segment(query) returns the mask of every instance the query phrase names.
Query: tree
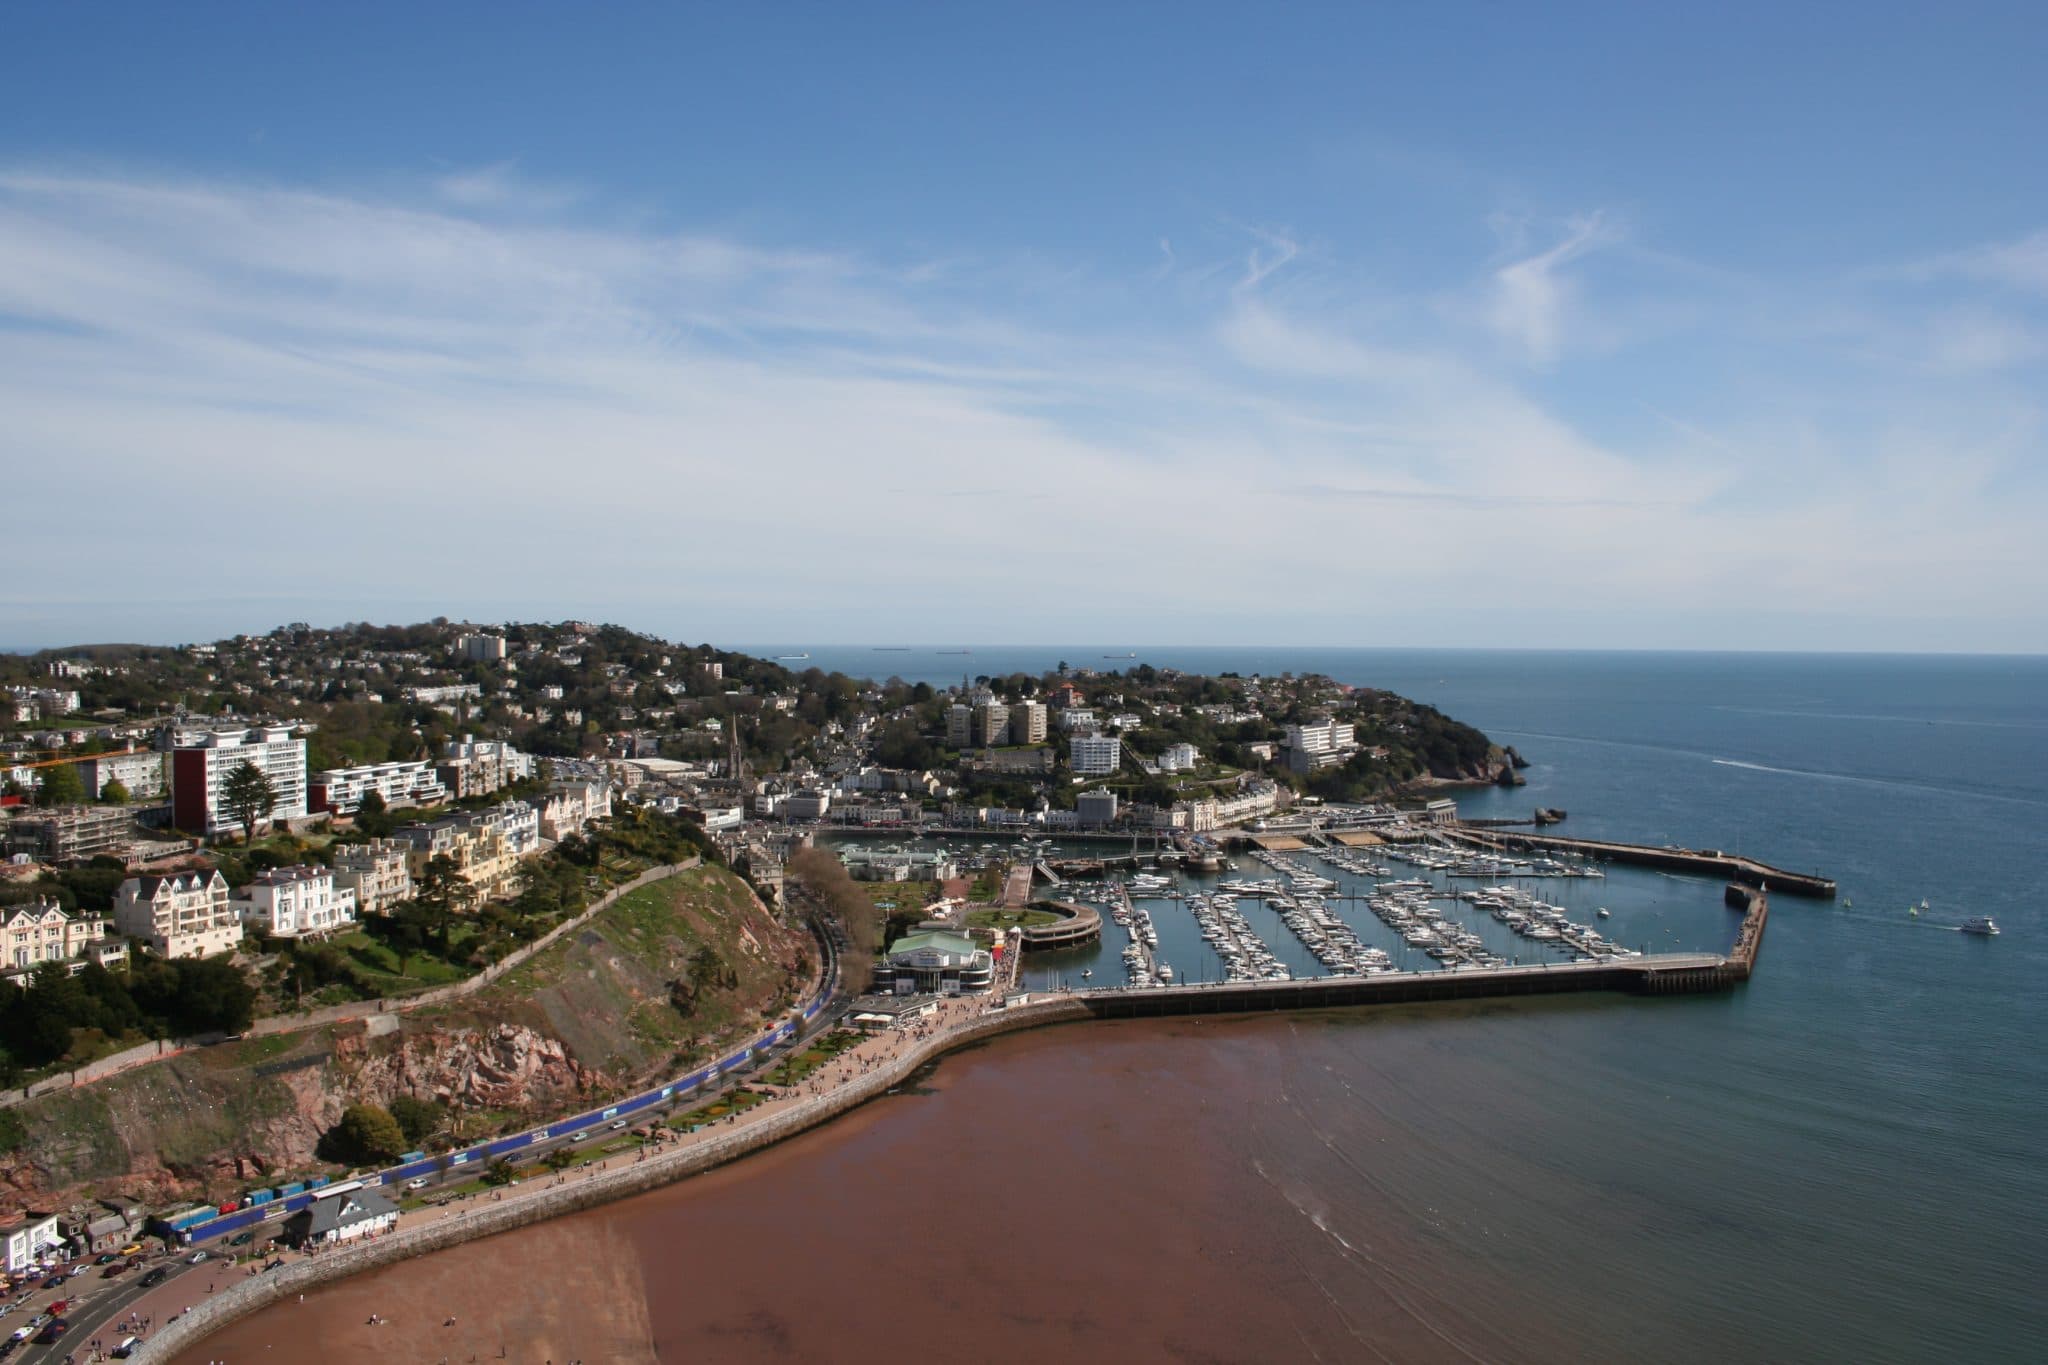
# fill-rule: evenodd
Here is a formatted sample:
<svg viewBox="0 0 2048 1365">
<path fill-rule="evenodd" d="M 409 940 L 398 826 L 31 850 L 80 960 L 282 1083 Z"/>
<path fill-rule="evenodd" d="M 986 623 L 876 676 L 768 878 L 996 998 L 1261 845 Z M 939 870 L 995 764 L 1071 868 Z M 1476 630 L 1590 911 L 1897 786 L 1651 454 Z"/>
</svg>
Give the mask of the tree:
<svg viewBox="0 0 2048 1365">
<path fill-rule="evenodd" d="M 268 817 L 277 804 L 278 794 L 275 785 L 267 775 L 252 762 L 245 760 L 222 781 L 220 793 L 220 806 L 224 813 L 244 827 L 246 840 L 253 841 L 256 825 Z"/>
<path fill-rule="evenodd" d="M 406 1138 L 398 1123 L 386 1109 L 372 1104 L 358 1103 L 347 1107 L 334 1127 L 324 1135 L 322 1145 L 332 1158 L 346 1164 L 366 1164 L 392 1161 L 407 1151 Z"/>
<path fill-rule="evenodd" d="M 416 1148 L 440 1128 L 443 1118 L 442 1107 L 432 1101 L 422 1100 L 411 1095 L 401 1094 L 393 1098 L 388 1107 L 390 1114 L 397 1123 L 407 1142 Z"/>
<path fill-rule="evenodd" d="M 84 784 L 74 764 L 64 763 L 43 770 L 37 800 L 38 806 L 51 807 L 81 804 L 85 799 Z"/>
<path fill-rule="evenodd" d="M 514 1177 L 513 1163 L 507 1158 L 500 1157 L 490 1160 L 481 1181 L 486 1185 L 501 1186 L 511 1183 Z"/>
<path fill-rule="evenodd" d="M 101 790 L 100 799 L 103 803 L 111 805 L 125 805 L 131 800 L 131 791 L 118 779 L 110 779 Z"/>
<path fill-rule="evenodd" d="M 560 1172 L 575 1162 L 575 1153 L 567 1147 L 559 1147 L 550 1151 L 542 1160 L 550 1170 Z"/>
</svg>

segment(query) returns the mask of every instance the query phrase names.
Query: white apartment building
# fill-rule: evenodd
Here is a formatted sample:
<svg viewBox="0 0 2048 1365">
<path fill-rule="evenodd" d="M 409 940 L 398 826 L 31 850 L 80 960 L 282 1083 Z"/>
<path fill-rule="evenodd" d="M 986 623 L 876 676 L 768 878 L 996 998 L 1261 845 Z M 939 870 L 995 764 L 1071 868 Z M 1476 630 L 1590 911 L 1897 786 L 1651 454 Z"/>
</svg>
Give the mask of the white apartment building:
<svg viewBox="0 0 2048 1365">
<path fill-rule="evenodd" d="M 11 971 L 30 969 L 47 962 L 83 961 L 88 950 L 105 939 L 107 922 L 104 916 L 92 915 L 71 916 L 55 900 L 40 900 L 13 908 L 0 923 L 0 966 Z"/>
<path fill-rule="evenodd" d="M 337 846 L 334 851 L 333 874 L 337 890 L 345 889 L 353 893 L 358 915 L 388 914 L 393 906 L 411 897 L 413 886 L 407 862 L 408 844 L 395 840 L 380 839 L 364 844 Z"/>
<path fill-rule="evenodd" d="M 180 730 L 174 734 L 170 759 L 173 823 L 177 828 L 211 836 L 240 829 L 236 821 L 220 808 L 221 785 L 246 761 L 267 775 L 278 797 L 266 820 L 281 824 L 306 817 L 308 791 L 305 740 L 293 738 L 289 727 L 280 726 L 210 730 Z"/>
<path fill-rule="evenodd" d="M 1119 737 L 1075 734 L 1070 740 L 1070 766 L 1076 775 L 1101 776 L 1113 773 L 1120 767 L 1122 743 Z"/>
<path fill-rule="evenodd" d="M 323 867 L 299 865 L 264 870 L 231 902 L 243 926 L 258 926 L 271 936 L 288 938 L 320 936 L 356 922 L 356 898 L 352 889 L 337 888 L 333 872 Z"/>
<path fill-rule="evenodd" d="M 436 768 L 423 760 L 390 762 L 321 771 L 309 783 L 308 808 L 311 813 L 326 812 L 350 816 L 358 810 L 365 796 L 374 790 L 388 807 L 438 804 L 451 799 L 448 787 L 443 783 Z"/>
<path fill-rule="evenodd" d="M 1328 720 L 1320 723 L 1287 726 L 1286 737 L 1290 767 L 1296 772 L 1310 772 L 1341 763 L 1357 750 L 1354 724 Z"/>
<path fill-rule="evenodd" d="M 1059 724 L 1061 729 L 1069 733 L 1091 732 L 1100 728 L 1098 718 L 1094 709 L 1085 707 L 1068 707 L 1060 713 Z"/>
<path fill-rule="evenodd" d="M 141 941 L 165 958 L 208 956 L 236 948 L 244 933 L 232 903 L 230 888 L 217 869 L 128 879 L 119 886 L 114 899 L 114 923 L 118 931 Z"/>
<path fill-rule="evenodd" d="M 481 685 L 472 683 L 420 686 L 409 686 L 402 689 L 401 694 L 404 700 L 414 703 L 432 705 L 468 699 L 481 699 Z"/>
<path fill-rule="evenodd" d="M 503 660 L 507 655 L 507 642 L 505 637 L 483 634 L 473 634 L 460 637 L 458 641 L 458 650 L 463 658 L 470 661 L 483 662 Z"/>
<path fill-rule="evenodd" d="M 1200 759 L 1199 753 L 1193 745 L 1185 743 L 1177 743 L 1167 747 L 1159 757 L 1157 765 L 1161 772 L 1180 772 L 1192 770 L 1198 766 Z"/>
<path fill-rule="evenodd" d="M 1242 786 L 1238 795 L 1215 799 L 1217 827 L 1229 826 L 1271 814 L 1279 807 L 1279 789 L 1277 784 L 1264 780 Z"/>
<path fill-rule="evenodd" d="M 145 750 L 133 753 L 96 755 L 82 760 L 73 766 L 84 786 L 87 800 L 99 800 L 109 782 L 119 781 L 133 800 L 141 801 L 162 796 L 168 790 L 165 757 L 161 752 Z"/>
</svg>

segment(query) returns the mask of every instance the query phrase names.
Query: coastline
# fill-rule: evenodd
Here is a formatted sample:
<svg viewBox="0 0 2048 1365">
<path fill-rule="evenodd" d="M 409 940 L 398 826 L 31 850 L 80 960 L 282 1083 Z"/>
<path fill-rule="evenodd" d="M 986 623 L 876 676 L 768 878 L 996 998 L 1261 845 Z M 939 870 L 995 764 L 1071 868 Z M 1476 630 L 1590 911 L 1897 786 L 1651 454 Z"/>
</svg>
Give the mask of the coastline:
<svg viewBox="0 0 2048 1365">
<path fill-rule="evenodd" d="M 924 1037 L 885 1040 L 893 1047 L 873 1065 L 816 1096 L 784 1095 L 758 1106 L 726 1132 L 692 1135 L 660 1155 L 610 1164 L 575 1180 L 543 1186 L 500 1202 L 455 1211 L 386 1236 L 287 1262 L 277 1270 L 247 1278 L 167 1324 L 136 1353 L 136 1360 L 166 1361 L 241 1318 L 312 1289 L 375 1269 L 606 1204 L 708 1171 L 825 1124 L 887 1093 L 932 1061 L 961 1047 L 1009 1033 L 1093 1017 L 1080 1003 L 1059 998 L 998 1010 L 969 1007 L 957 1010 L 942 1028 Z"/>
</svg>

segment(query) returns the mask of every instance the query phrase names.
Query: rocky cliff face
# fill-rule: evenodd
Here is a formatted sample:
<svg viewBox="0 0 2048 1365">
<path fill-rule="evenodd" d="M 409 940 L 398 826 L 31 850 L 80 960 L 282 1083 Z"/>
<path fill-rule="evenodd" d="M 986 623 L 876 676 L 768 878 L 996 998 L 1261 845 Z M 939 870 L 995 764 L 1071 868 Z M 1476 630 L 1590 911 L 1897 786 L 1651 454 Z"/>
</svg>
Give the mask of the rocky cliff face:
<svg viewBox="0 0 2048 1365">
<path fill-rule="evenodd" d="M 442 1102 L 457 1110 L 490 1109 L 545 1111 L 568 1105 L 607 1086 L 612 1078 L 575 1060 L 563 1042 L 522 1025 L 508 1024 L 409 1034 L 394 1048 L 375 1054 L 364 1039 L 336 1051 L 349 1100 L 383 1104 L 400 1094 Z"/>
</svg>

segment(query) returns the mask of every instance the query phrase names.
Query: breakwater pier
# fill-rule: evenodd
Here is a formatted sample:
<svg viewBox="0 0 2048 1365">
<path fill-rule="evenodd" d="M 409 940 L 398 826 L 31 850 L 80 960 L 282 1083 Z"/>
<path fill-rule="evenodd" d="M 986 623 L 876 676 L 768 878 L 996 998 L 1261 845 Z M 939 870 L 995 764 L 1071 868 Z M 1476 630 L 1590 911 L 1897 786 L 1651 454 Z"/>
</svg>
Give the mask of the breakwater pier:
<svg viewBox="0 0 2048 1365">
<path fill-rule="evenodd" d="M 1490 829 L 1457 826 L 1436 828 L 1433 833 L 1492 850 L 1512 849 L 1567 854 L 1619 863 L 1720 877 L 1733 883 L 1810 898 L 1833 899 L 1837 893 L 1837 883 L 1830 878 L 1784 870 L 1745 856 L 1717 850 L 1695 850 Z"/>
</svg>

